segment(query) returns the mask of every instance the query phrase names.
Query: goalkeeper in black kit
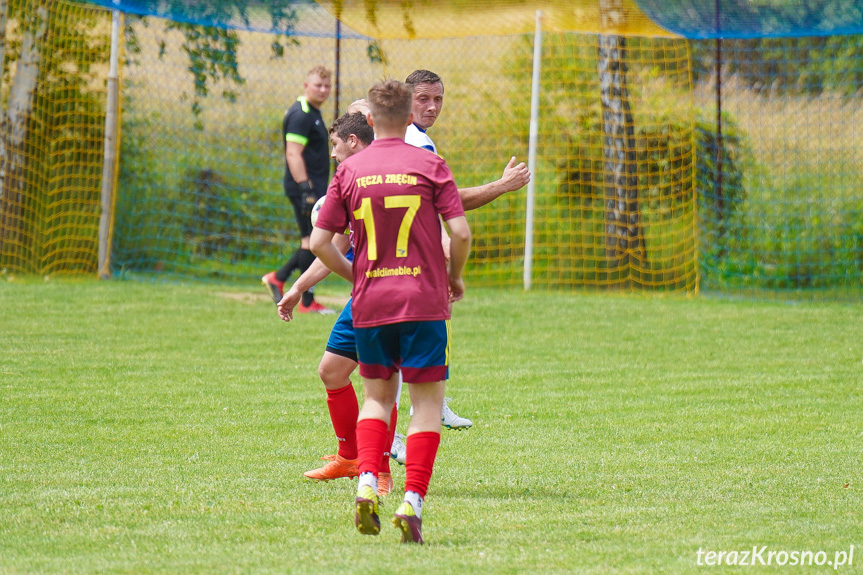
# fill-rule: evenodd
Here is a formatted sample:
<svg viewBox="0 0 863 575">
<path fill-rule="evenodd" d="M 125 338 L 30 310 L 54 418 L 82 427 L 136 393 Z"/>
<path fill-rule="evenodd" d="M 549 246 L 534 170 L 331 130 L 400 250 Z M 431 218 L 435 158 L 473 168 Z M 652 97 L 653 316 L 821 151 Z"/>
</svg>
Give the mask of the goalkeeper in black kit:
<svg viewBox="0 0 863 575">
<path fill-rule="evenodd" d="M 331 88 L 331 72 L 321 65 L 310 69 L 303 85 L 304 93 L 288 109 L 284 117 L 282 129 L 286 164 L 283 184 L 285 193 L 293 205 L 301 237 L 301 246 L 282 267 L 263 276 L 262 281 L 277 304 L 283 296 L 285 282 L 296 269 L 302 275 L 316 258 L 309 249 L 309 238 L 312 230 L 311 211 L 317 199 L 325 195 L 329 178 L 330 159 L 328 131 L 319 109 L 329 96 Z M 302 313 L 336 313 L 314 301 L 314 294 L 311 289 L 303 293 L 302 300 L 296 311 Z"/>
</svg>

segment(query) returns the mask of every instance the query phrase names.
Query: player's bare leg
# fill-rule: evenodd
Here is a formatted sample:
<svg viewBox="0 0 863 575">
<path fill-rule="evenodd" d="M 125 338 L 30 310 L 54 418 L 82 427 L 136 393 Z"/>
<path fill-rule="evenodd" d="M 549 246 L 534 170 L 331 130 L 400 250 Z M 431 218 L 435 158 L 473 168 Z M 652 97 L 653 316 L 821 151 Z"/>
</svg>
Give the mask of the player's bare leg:
<svg viewBox="0 0 863 575">
<path fill-rule="evenodd" d="M 349 358 L 327 351 L 325 351 L 318 368 L 319 375 L 327 390 L 336 390 L 351 384 L 350 376 L 357 367 L 358 363 Z"/>
<path fill-rule="evenodd" d="M 318 372 L 327 392 L 327 404 L 335 433 L 339 443 L 338 453 L 334 456 L 326 456 L 327 464 L 319 468 L 303 473 L 308 479 L 323 481 L 344 477 L 354 477 L 358 476 L 357 465 L 356 424 L 358 413 L 358 405 L 357 396 L 349 377 L 358 364 L 350 358 L 326 351 L 319 365 Z"/>
<path fill-rule="evenodd" d="M 409 384 L 409 392 L 414 412 L 408 427 L 408 442 L 412 434 L 422 432 L 441 432 L 441 424 L 440 415 L 444 399 L 445 387 L 445 381 L 429 383 L 419 383 Z"/>
</svg>

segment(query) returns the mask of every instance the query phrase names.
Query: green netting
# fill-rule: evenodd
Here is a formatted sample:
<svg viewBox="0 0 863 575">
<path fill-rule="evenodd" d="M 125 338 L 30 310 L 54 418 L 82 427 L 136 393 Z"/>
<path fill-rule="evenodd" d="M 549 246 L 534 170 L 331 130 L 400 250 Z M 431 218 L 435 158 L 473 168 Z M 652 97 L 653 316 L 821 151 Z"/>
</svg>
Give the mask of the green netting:
<svg viewBox="0 0 863 575">
<path fill-rule="evenodd" d="M 603 288 L 651 290 L 779 291 L 795 293 L 858 293 L 863 281 L 863 243 L 858 116 L 863 65 L 863 35 L 686 41 L 648 20 L 635 2 L 548 2 L 544 2 L 537 160 L 534 171 L 536 205 L 532 280 L 535 286 L 564 289 Z M 125 13 L 120 76 L 122 110 L 111 266 L 114 275 L 216 278 L 253 283 L 292 252 L 299 240 L 290 206 L 282 194 L 283 150 L 279 130 L 283 112 L 299 93 L 306 71 L 319 63 L 337 70 L 337 93 L 322 110 L 327 123 L 379 78 L 403 78 L 416 67 L 434 70 L 444 77 L 447 97 L 442 115 L 430 133 L 463 187 L 495 180 L 510 156 L 527 159 L 534 7 L 511 1 L 482 20 L 482 4 L 450 0 L 434 39 L 418 37 L 421 26 L 406 30 L 430 9 L 425 3 L 407 16 L 383 1 L 376 23 L 391 22 L 386 32 L 377 32 L 355 2 L 339 4 L 352 23 L 336 21 L 329 4 L 209 3 L 202 14 L 230 13 L 217 27 L 192 24 L 196 3 L 183 2 L 185 22 Z M 0 196 L 0 267 L 10 273 L 95 273 L 110 12 L 72 2 L 16 2 L 9 3 L 3 47 L 3 184 Z M 525 260 L 526 193 L 520 190 L 468 215 L 476 238 L 468 276 L 473 284 L 522 285 Z M 22 57 L 26 38 L 36 40 L 39 70 L 28 109 L 11 107 L 22 84 Z M 272 10 L 282 9 L 279 29 L 250 24 L 272 20 Z M 40 21 L 51 31 L 39 37 Z"/>
<path fill-rule="evenodd" d="M 715 42 L 695 44 L 694 70 L 699 81 L 694 99 L 703 111 L 700 122 L 706 153 L 699 155 L 700 254 L 702 286 L 712 289 L 735 290 L 743 288 L 824 291 L 851 288 L 853 294 L 860 288 L 863 266 L 863 176 L 860 171 L 863 137 L 856 128 L 860 121 L 861 37 L 783 39 L 757 42 L 740 40 L 722 42 L 720 54 L 725 77 L 717 100 L 714 64 L 717 55 Z M 716 164 L 717 106 L 723 110 L 721 176 Z"/>
</svg>

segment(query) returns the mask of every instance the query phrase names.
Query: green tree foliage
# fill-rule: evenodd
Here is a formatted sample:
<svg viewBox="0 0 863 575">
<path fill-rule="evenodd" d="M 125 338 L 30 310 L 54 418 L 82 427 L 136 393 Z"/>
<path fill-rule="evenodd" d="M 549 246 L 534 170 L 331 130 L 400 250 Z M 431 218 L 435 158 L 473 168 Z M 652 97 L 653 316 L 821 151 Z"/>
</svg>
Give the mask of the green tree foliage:
<svg viewBox="0 0 863 575">
<path fill-rule="evenodd" d="M 863 81 L 863 3 L 844 0 L 813 0 L 789 2 L 785 0 L 723 0 L 696 3 L 686 0 L 640 0 L 638 4 L 652 16 L 676 31 L 707 40 L 692 40 L 693 77 L 698 82 L 713 74 L 717 54 L 714 36 L 723 37 L 721 54 L 723 75 L 734 75 L 745 85 L 758 90 L 816 95 L 828 90 L 847 95 L 854 94 Z"/>
<path fill-rule="evenodd" d="M 747 198 L 747 191 L 744 185 L 744 170 L 753 166 L 752 154 L 743 134 L 730 114 L 723 112 L 722 123 L 721 145 L 715 116 L 709 115 L 704 110 L 697 112 L 695 128 L 696 190 L 698 210 L 698 232 L 700 240 L 700 269 L 702 278 L 713 279 L 708 277 L 725 268 L 724 260 L 731 245 L 739 244 L 739 237 L 733 233 L 729 234 L 729 229 L 737 224 L 743 216 L 744 204 Z"/>
<path fill-rule="evenodd" d="M 249 1 L 231 0 L 219 2 L 172 0 L 162 9 L 173 17 L 165 23 L 163 30 L 165 35 L 160 42 L 160 57 L 165 56 L 168 34 L 177 33 L 183 36 L 182 49 L 188 59 L 193 90 L 190 99 L 190 108 L 196 119 L 196 127 L 202 130 L 201 117 L 204 99 L 209 95 L 209 85 L 215 81 L 226 80 L 240 87 L 245 81 L 238 69 L 237 54 L 241 42 L 237 30 L 228 27 L 206 26 L 197 22 L 235 23 L 239 27 L 250 27 Z M 268 14 L 275 32 L 271 46 L 273 57 L 282 59 L 287 45 L 300 45 L 291 35 L 297 20 L 295 4 L 269 0 L 255 4 Z M 133 26 L 126 25 L 126 44 L 134 50 L 140 50 Z M 232 102 L 238 97 L 234 90 L 225 88 L 219 96 Z M 133 64 L 135 51 L 127 62 Z"/>
<path fill-rule="evenodd" d="M 694 110 L 694 121 L 689 109 L 672 103 L 689 100 L 680 78 L 687 75 L 687 60 L 668 59 L 661 70 L 649 59 L 629 59 L 629 74 L 635 86 L 664 85 L 669 88 L 652 92 L 647 101 L 640 101 L 633 109 L 638 175 L 637 194 L 644 225 L 654 230 L 674 228 L 676 215 L 691 202 L 690 190 L 695 185 L 700 232 L 721 237 L 729 222 L 738 218 L 747 194 L 743 184 L 743 171 L 751 155 L 734 119 L 726 112 L 724 119 L 721 153 L 724 184 L 721 197 L 713 185 L 717 177 L 717 129 L 711 111 Z M 542 157 L 554 159 L 557 183 L 553 196 L 537 201 L 556 215 L 548 221 L 582 226 L 582 230 L 558 230 L 562 232 L 580 232 L 583 238 L 601 238 L 606 215 L 601 101 L 596 63 L 597 53 L 591 41 L 580 35 L 546 33 L 543 42 L 543 69 L 540 94 Z M 510 107 L 518 117 L 510 123 L 514 126 L 528 126 L 524 96 L 531 89 L 520 70 L 531 68 L 531 38 L 527 38 L 512 55 Z M 635 54 L 657 49 L 657 40 L 629 38 L 629 50 Z M 520 138 L 527 141 L 526 127 Z"/>
<path fill-rule="evenodd" d="M 803 94 L 816 96 L 826 92 L 833 92 L 848 96 L 855 94 L 863 83 L 863 35 L 844 36 L 818 36 L 798 38 L 772 38 L 737 40 L 722 40 L 720 54 L 723 77 L 733 76 L 743 85 L 760 92 Z M 707 81 L 714 73 L 717 53 L 715 40 L 692 41 L 693 77 L 695 81 Z"/>
</svg>

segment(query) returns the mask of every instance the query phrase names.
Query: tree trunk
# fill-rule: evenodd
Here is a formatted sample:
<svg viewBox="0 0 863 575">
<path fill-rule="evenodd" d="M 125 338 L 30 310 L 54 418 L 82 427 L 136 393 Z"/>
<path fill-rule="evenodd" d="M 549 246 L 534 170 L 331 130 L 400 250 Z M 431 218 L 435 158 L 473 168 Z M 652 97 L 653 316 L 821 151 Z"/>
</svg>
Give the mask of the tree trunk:
<svg viewBox="0 0 863 575">
<path fill-rule="evenodd" d="M 7 113 L 0 124 L 0 252 L 9 245 L 19 242 L 26 223 L 22 216 L 25 186 L 25 167 L 24 146 L 28 122 L 32 109 L 41 60 L 41 45 L 48 27 L 48 9 L 44 6 L 40 6 L 35 9 L 32 21 L 25 23 L 22 35 L 16 73 L 11 86 Z"/>
<path fill-rule="evenodd" d="M 627 68 L 626 39 L 622 36 L 601 34 L 598 39 L 598 70 L 601 92 L 605 196 L 606 206 L 605 228 L 606 240 L 606 256 L 611 278 L 622 287 L 631 287 L 631 265 L 634 259 L 640 260 L 645 258 L 644 239 L 638 213 L 638 179 L 634 121 L 629 103 L 626 79 Z M 613 31 L 620 27 L 624 19 L 622 0 L 599 0 L 602 30 Z"/>
<path fill-rule="evenodd" d="M 0 0 L 0 96 L 3 92 L 3 81 L 5 74 L 5 62 L 7 30 L 8 4 L 8 0 Z M 4 111 L 0 117 L 0 206 L 2 206 L 4 172 L 5 144 L 7 138 L 6 133 L 6 115 Z M 2 238 L 2 229 L 0 229 L 0 238 Z"/>
<path fill-rule="evenodd" d="M 3 86 L 3 80 L 5 68 L 6 36 L 7 37 L 8 0 L 0 0 L 0 94 L 2 94 Z"/>
</svg>

